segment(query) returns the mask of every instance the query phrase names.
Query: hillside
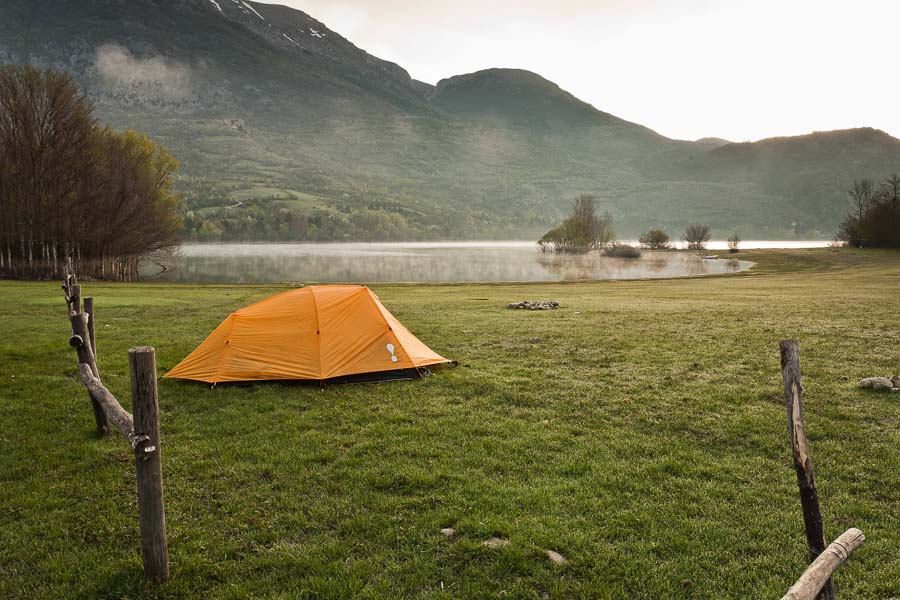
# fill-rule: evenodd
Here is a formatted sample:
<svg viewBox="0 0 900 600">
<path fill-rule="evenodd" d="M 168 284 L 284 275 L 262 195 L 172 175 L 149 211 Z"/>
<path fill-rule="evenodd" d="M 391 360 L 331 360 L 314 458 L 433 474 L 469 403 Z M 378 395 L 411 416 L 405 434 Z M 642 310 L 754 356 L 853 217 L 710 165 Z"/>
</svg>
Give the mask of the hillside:
<svg viewBox="0 0 900 600">
<path fill-rule="evenodd" d="M 191 235 L 203 239 L 389 239 L 515 237 L 538 235 L 559 218 L 574 195 L 593 192 L 613 214 L 624 237 L 657 225 L 676 233 L 689 221 L 705 221 L 723 234 L 738 227 L 744 236 L 830 235 L 846 208 L 844 191 L 854 177 L 880 178 L 900 168 L 900 141 L 877 131 L 839 132 L 742 144 L 711 138 L 691 142 L 672 140 L 591 106 L 532 72 L 497 68 L 445 79 L 433 86 L 415 80 L 400 66 L 372 56 L 305 12 L 242 0 L 6 0 L 0 27 L 0 63 L 23 62 L 69 70 L 96 104 L 99 118 L 115 126 L 141 129 L 171 149 L 183 164 L 180 185 L 188 200 Z"/>
<path fill-rule="evenodd" d="M 741 183 L 752 186 L 762 194 L 777 200 L 783 218 L 796 222 L 801 230 L 821 223 L 840 222 L 847 210 L 847 190 L 852 180 L 864 177 L 882 180 L 874 173 L 894 173 L 900 169 L 900 142 L 884 132 L 870 127 L 840 131 L 818 132 L 802 136 L 765 139 L 754 143 L 727 144 L 693 159 L 681 169 L 695 178 L 726 183 Z"/>
</svg>

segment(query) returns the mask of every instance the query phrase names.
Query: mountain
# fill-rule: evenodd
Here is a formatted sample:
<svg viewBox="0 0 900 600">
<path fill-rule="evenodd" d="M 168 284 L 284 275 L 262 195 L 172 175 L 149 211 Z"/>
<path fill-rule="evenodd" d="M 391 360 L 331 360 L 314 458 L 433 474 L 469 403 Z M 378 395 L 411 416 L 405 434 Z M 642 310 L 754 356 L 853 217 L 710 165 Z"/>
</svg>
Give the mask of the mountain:
<svg viewBox="0 0 900 600">
<path fill-rule="evenodd" d="M 577 193 L 593 193 L 615 217 L 620 236 L 632 236 L 654 225 L 675 235 L 690 221 L 708 222 L 721 237 L 736 227 L 743 236 L 830 235 L 846 210 L 845 190 L 854 178 L 881 178 L 900 169 L 900 141 L 874 129 L 830 132 L 737 145 L 717 138 L 688 141 L 673 140 L 595 108 L 533 72 L 495 68 L 445 79 L 434 86 L 414 80 L 401 66 L 372 56 L 303 11 L 244 0 L 5 0 L 0 21 L 0 63 L 23 63 L 68 70 L 94 102 L 101 121 L 144 131 L 169 148 L 183 163 L 179 185 L 189 202 L 188 232 L 196 238 L 379 239 L 535 237 L 557 222 Z"/>
<path fill-rule="evenodd" d="M 727 144 L 731 144 L 732 142 L 723 138 L 711 137 L 706 137 L 695 140 L 695 144 L 702 146 L 710 148 L 715 148 L 723 146 Z"/>
<path fill-rule="evenodd" d="M 730 143 L 690 159 L 677 170 L 696 179 L 751 187 L 758 198 L 768 198 L 772 209 L 781 219 L 799 223 L 809 222 L 811 216 L 817 217 L 819 223 L 837 223 L 846 215 L 849 184 L 856 179 L 865 178 L 880 180 L 900 169 L 900 142 L 885 132 L 870 128 L 855 129 L 814 133 L 802 136 L 771 138 L 752 143 Z"/>
<path fill-rule="evenodd" d="M 662 138 L 658 134 L 599 110 L 562 89 L 557 85 L 532 72 L 518 69 L 505 69 L 496 68 L 452 77 L 439 81 L 430 97 L 433 104 L 454 115 L 475 122 L 504 122 L 508 125 L 517 125 L 530 128 L 555 130 L 561 127 L 594 127 L 599 126 L 620 128 L 624 132 L 630 131 L 645 137 Z"/>
</svg>

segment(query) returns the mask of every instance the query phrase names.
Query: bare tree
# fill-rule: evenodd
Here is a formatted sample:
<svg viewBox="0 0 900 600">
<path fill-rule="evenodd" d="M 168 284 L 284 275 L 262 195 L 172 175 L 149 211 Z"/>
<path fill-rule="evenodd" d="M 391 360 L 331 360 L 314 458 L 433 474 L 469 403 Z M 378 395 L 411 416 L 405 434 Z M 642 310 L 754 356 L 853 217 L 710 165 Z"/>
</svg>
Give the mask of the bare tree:
<svg viewBox="0 0 900 600">
<path fill-rule="evenodd" d="M 854 247 L 900 247 L 900 176 L 895 174 L 880 183 L 877 188 L 869 181 L 854 182 L 849 192 L 853 208 L 839 227 L 835 237 Z"/>
<path fill-rule="evenodd" d="M 892 207 L 897 207 L 900 202 L 900 175 L 894 174 L 879 185 L 877 192 L 879 200 L 890 203 Z"/>
<path fill-rule="evenodd" d="M 90 168 L 92 134 L 96 126 L 91 114 L 92 107 L 84 97 L 78 95 L 73 83 L 67 75 L 20 66 L 0 67 L 0 207 L 0 252 L 5 253 L 4 271 L 14 275 L 21 274 L 49 265 L 55 265 L 55 271 L 62 266 L 63 258 L 71 249 L 64 244 L 69 231 L 82 214 L 84 207 L 77 193 L 83 171 Z"/>
<path fill-rule="evenodd" d="M 874 185 L 872 181 L 864 179 L 865 180 L 854 181 L 848 192 L 855 209 L 857 219 L 862 219 L 871 203 L 874 190 Z"/>
<path fill-rule="evenodd" d="M 682 236 L 682 240 L 686 243 L 689 250 L 704 250 L 711 237 L 711 233 L 710 229 L 707 225 L 697 224 L 690 224 L 686 229 Z"/>
</svg>

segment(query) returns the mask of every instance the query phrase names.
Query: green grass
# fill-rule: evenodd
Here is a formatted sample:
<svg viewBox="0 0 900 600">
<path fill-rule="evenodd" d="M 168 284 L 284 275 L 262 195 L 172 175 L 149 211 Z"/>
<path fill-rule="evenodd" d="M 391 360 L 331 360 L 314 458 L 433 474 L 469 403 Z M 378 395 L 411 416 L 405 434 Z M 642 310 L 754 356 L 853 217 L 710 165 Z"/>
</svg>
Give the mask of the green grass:
<svg viewBox="0 0 900 600">
<path fill-rule="evenodd" d="M 283 384 L 215 388 L 163 379 L 159 387 L 172 581 L 157 591 L 142 585 L 133 457 L 120 434 L 97 440 L 87 397 L 78 377 L 58 284 L 0 282 L 0 597 L 71 597 L 532 598 L 778 598 L 805 568 L 806 552 L 797 486 L 789 455 L 777 342 L 799 336 L 805 388 L 805 415 L 829 540 L 852 525 L 864 530 L 868 541 L 835 576 L 840 598 L 890 598 L 900 593 L 900 395 L 858 391 L 857 379 L 900 371 L 900 253 L 821 250 L 741 253 L 759 264 L 748 275 L 682 280 L 532 285 L 376 286 L 388 308 L 429 346 L 461 363 L 422 381 L 318 388 Z M 85 294 L 96 297 L 101 375 L 108 386 L 128 405 L 127 348 L 153 344 L 161 373 L 175 365 L 231 311 L 284 289 L 276 286 L 85 285 Z M 555 312 L 507 311 L 505 302 L 522 299 L 558 299 L 563 307 Z M 511 540 L 507 548 L 487 549 L 480 543 L 494 534 Z M 554 548 L 570 560 L 556 567 L 542 553 Z M 459 530 L 454 540 L 438 534 L 447 525 Z"/>
</svg>

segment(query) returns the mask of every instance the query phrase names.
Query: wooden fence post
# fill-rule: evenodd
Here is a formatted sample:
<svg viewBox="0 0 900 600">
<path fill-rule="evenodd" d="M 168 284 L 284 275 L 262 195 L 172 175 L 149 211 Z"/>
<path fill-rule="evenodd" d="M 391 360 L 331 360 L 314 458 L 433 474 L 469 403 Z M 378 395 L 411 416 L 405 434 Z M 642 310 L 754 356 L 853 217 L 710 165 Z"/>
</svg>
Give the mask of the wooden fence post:
<svg viewBox="0 0 900 600">
<path fill-rule="evenodd" d="M 81 312 L 81 289 L 74 275 L 68 274 L 62 286 L 65 294 L 72 333 L 69 342 L 78 352 L 79 363 L 89 365 L 94 377 L 99 380 L 99 373 L 93 349 L 92 315 L 89 322 L 89 316 Z M 98 435 L 103 436 L 109 431 L 109 423 L 99 400 L 89 391 L 92 408 L 95 418 Z M 92 299 L 84 299 L 86 309 L 89 301 L 92 309 Z"/>
<path fill-rule="evenodd" d="M 79 363 L 87 365 L 95 378 L 99 379 L 99 372 L 90 343 L 90 336 L 88 332 L 87 319 L 85 312 L 71 315 L 70 320 L 72 331 L 72 335 L 69 340 L 70 345 L 76 349 Z M 89 394 L 95 419 L 98 435 L 103 436 L 109 431 L 109 422 L 98 398 L 89 390 Z"/>
<path fill-rule="evenodd" d="M 780 342 L 781 365 L 785 400 L 793 461 L 799 488 L 806 535 L 811 563 L 826 549 L 823 524 L 803 416 L 802 403 L 802 390 L 798 341 L 794 339 Z M 829 577 L 817 597 L 821 600 L 833 600 L 835 593 L 833 582 Z"/>
<path fill-rule="evenodd" d="M 76 314 L 81 312 L 81 288 L 80 284 L 74 283 L 70 286 L 71 292 L 71 310 Z"/>
<path fill-rule="evenodd" d="M 162 583 L 168 581 L 168 556 L 163 495 L 155 350 L 151 347 L 137 347 L 129 350 L 134 426 L 135 433 L 147 438 L 135 448 L 142 555 L 145 578 L 151 582 Z"/>
<path fill-rule="evenodd" d="M 93 297 L 87 297 L 83 299 L 84 307 L 84 311 L 88 317 L 88 332 L 95 361 L 97 360 L 98 351 L 97 350 L 95 326 Z"/>
</svg>

